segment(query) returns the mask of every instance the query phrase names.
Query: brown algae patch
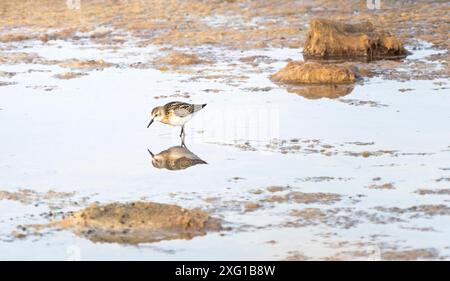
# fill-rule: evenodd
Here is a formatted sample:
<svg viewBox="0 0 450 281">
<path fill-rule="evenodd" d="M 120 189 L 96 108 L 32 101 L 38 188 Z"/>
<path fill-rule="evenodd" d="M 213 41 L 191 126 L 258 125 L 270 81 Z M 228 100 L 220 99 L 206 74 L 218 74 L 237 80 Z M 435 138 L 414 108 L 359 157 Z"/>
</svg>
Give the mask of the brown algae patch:
<svg viewBox="0 0 450 281">
<path fill-rule="evenodd" d="M 321 193 L 323 192 L 315 193 L 314 193 L 292 192 L 287 195 L 295 202 L 298 203 L 306 204 L 315 203 L 327 204 L 334 203 L 341 200 L 341 195 L 333 193 Z"/>
<path fill-rule="evenodd" d="M 435 180 L 437 182 L 444 182 L 442 181 L 450 182 L 450 177 L 442 177 Z"/>
<path fill-rule="evenodd" d="M 421 195 L 450 195 L 450 189 L 419 189 L 414 192 L 417 193 Z"/>
<path fill-rule="evenodd" d="M 357 157 L 361 157 L 366 158 L 376 156 L 385 156 L 383 155 L 395 156 L 396 152 L 397 151 L 389 150 L 380 150 L 376 151 L 369 151 L 357 152 L 347 151 L 346 150 L 345 155 Z"/>
<path fill-rule="evenodd" d="M 425 156 L 434 155 L 430 152 L 403 152 L 396 150 L 385 149 L 354 151 L 352 146 L 365 146 L 374 145 L 374 142 L 361 142 L 357 141 L 349 142 L 334 143 L 319 139 L 301 139 L 297 138 L 291 139 L 282 139 L 275 138 L 262 142 L 246 140 L 235 140 L 229 143 L 213 142 L 208 143 L 232 147 L 244 151 L 261 151 L 285 154 L 320 154 L 324 156 L 334 156 L 339 155 L 365 158 L 374 157 L 391 157 L 414 156 Z M 448 177 L 441 177 L 435 181 L 438 182 L 444 182 L 450 180 Z"/>
<path fill-rule="evenodd" d="M 227 179 L 228 182 L 232 182 L 236 183 L 243 180 L 247 180 L 245 178 L 237 176 Z"/>
<path fill-rule="evenodd" d="M 351 178 L 336 177 L 324 176 L 317 176 L 315 177 L 309 177 L 299 178 L 295 179 L 298 181 L 305 182 L 313 182 L 317 183 L 320 182 L 339 181 L 348 181 L 353 179 Z"/>
<path fill-rule="evenodd" d="M 304 222 L 304 225 L 307 225 L 319 223 L 325 223 L 327 219 L 328 215 L 325 211 L 323 211 L 318 208 L 307 208 L 299 210 L 294 210 L 289 214 Z"/>
<path fill-rule="evenodd" d="M 376 31 L 372 23 L 367 21 L 353 24 L 345 23 L 331 20 L 321 19 L 315 19 L 310 22 L 310 29 L 308 33 L 304 48 L 304 55 L 307 57 L 324 58 L 343 57 L 364 57 L 370 59 L 374 58 L 395 57 L 405 57 L 408 53 L 399 39 L 386 32 Z"/>
<path fill-rule="evenodd" d="M 98 70 L 114 66 L 114 64 L 106 62 L 102 59 L 98 60 L 86 60 L 74 59 L 70 59 L 58 63 L 59 66 L 67 68 L 76 69 L 84 69 L 89 70 L 96 69 Z"/>
<path fill-rule="evenodd" d="M 15 42 L 29 40 L 34 38 L 34 36 L 29 34 L 13 33 L 10 33 L 6 34 L 1 34 L 0 37 L 0 42 L 4 43 L 7 42 Z"/>
<path fill-rule="evenodd" d="M 30 89 L 37 90 L 41 90 L 46 92 L 50 92 L 58 88 L 56 87 L 58 86 L 52 85 L 29 85 L 31 86 L 27 86 L 25 87 Z"/>
<path fill-rule="evenodd" d="M 0 86 L 8 86 L 18 84 L 15 82 L 8 82 L 0 81 Z"/>
<path fill-rule="evenodd" d="M 372 189 L 387 190 L 391 189 L 395 189 L 394 185 L 391 183 L 386 183 L 382 184 L 372 184 L 367 187 L 367 188 Z"/>
<path fill-rule="evenodd" d="M 238 60 L 240 61 L 248 64 L 255 67 L 260 66 L 258 65 L 262 63 L 269 64 L 274 62 L 276 61 L 272 58 L 268 56 L 260 55 L 257 55 L 253 56 L 248 56 L 242 57 Z"/>
<path fill-rule="evenodd" d="M 276 192 L 280 192 L 285 190 L 288 188 L 281 186 L 269 186 L 271 187 L 267 187 L 266 190 L 272 193 Z"/>
<path fill-rule="evenodd" d="M 54 75 L 55 78 L 60 79 L 67 80 L 82 77 L 87 75 L 87 73 L 73 72 L 67 72 L 63 73 Z"/>
<path fill-rule="evenodd" d="M 303 261 L 310 260 L 311 258 L 307 256 L 305 256 L 302 252 L 298 251 L 290 251 L 289 253 L 288 251 L 288 256 L 287 256 L 282 260 L 285 261 Z"/>
<path fill-rule="evenodd" d="M 341 195 L 333 193 L 324 193 L 320 192 L 316 193 L 307 193 L 294 191 L 284 195 L 273 195 L 265 198 L 261 201 L 266 202 L 275 202 L 279 203 L 288 202 L 293 202 L 303 204 L 313 204 L 311 203 L 329 204 L 334 203 L 341 200 Z"/>
<path fill-rule="evenodd" d="M 19 64 L 23 63 L 27 64 L 34 63 L 39 63 L 43 61 L 43 59 L 36 54 L 32 53 L 20 52 L 0 52 L 0 64 Z"/>
<path fill-rule="evenodd" d="M 330 227 L 337 228 L 349 229 L 354 227 L 360 223 L 362 217 L 358 214 L 352 212 L 345 208 L 335 208 L 331 209 L 323 210 L 319 208 L 306 208 L 302 209 L 295 209 L 290 212 L 290 216 L 296 219 L 287 222 L 282 226 L 289 227 L 303 227 L 321 225 L 325 225 Z"/>
<path fill-rule="evenodd" d="M 7 200 L 16 201 L 25 204 L 35 204 L 41 201 L 45 201 L 59 199 L 65 199 L 70 198 L 76 193 L 72 192 L 58 192 L 51 190 L 47 192 L 38 192 L 33 190 L 27 189 L 20 189 L 14 192 L 6 191 L 0 191 L 0 200 Z"/>
<path fill-rule="evenodd" d="M 134 202 L 130 203 L 113 203 L 102 205 L 95 204 L 71 214 L 60 221 L 51 224 L 62 229 L 69 229 L 78 235 L 85 237 L 90 240 L 96 242 L 123 243 L 128 244 L 149 243 L 163 240 L 180 239 L 190 239 L 196 236 L 201 236 L 205 235 L 207 231 L 218 231 L 222 228 L 219 220 L 213 218 L 206 212 L 199 209 L 186 209 L 176 205 L 164 204 L 149 202 Z"/>
<path fill-rule="evenodd" d="M 158 65 L 159 64 L 161 65 L 180 66 L 193 65 L 202 63 L 206 62 L 203 60 L 198 58 L 197 55 L 178 52 L 171 52 L 171 53 L 164 57 L 156 61 Z"/>
<path fill-rule="evenodd" d="M 375 107 L 379 108 L 381 107 L 385 107 L 389 106 L 387 104 L 383 104 L 379 102 L 371 100 L 367 100 L 349 99 L 343 99 L 341 97 L 338 101 L 349 105 L 356 106 L 364 106 Z"/>
<path fill-rule="evenodd" d="M 392 208 L 380 207 L 374 208 L 378 211 L 388 212 L 398 214 L 411 214 L 411 218 L 423 217 L 442 216 L 450 216 L 450 207 L 446 205 L 442 204 L 433 205 L 429 204 L 430 205 L 423 205 L 413 206 L 408 208 L 390 207 Z"/>
<path fill-rule="evenodd" d="M 14 72 L 0 71 L 0 77 L 9 78 L 15 77 L 14 76 L 18 73 Z"/>
<path fill-rule="evenodd" d="M 434 260 L 438 258 L 438 251 L 434 249 L 430 248 L 426 248 L 428 249 L 423 249 L 401 250 L 393 250 L 383 251 L 381 252 L 381 256 L 383 260 L 399 260 L 403 261 L 414 260 Z"/>
<path fill-rule="evenodd" d="M 245 212 L 249 212 L 254 211 L 262 207 L 260 204 L 253 202 L 249 202 L 244 205 L 245 211 Z"/>
</svg>

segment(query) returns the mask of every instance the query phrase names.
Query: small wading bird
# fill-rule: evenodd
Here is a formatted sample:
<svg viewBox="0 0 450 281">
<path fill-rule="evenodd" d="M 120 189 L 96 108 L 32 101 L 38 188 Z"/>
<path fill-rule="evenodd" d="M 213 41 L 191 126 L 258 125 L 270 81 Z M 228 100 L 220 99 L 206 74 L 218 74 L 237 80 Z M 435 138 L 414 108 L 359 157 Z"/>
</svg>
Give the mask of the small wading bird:
<svg viewBox="0 0 450 281">
<path fill-rule="evenodd" d="M 159 106 L 154 108 L 151 113 L 151 119 L 147 127 L 148 129 L 154 121 L 158 121 L 162 123 L 174 126 L 181 126 L 181 130 L 180 137 L 184 137 L 184 125 L 200 110 L 206 106 L 206 104 L 192 104 L 181 102 L 170 102 L 163 106 Z"/>
<path fill-rule="evenodd" d="M 152 158 L 152 165 L 156 168 L 161 169 L 176 170 L 180 170 L 185 169 L 198 164 L 207 164 L 206 162 L 193 153 L 183 144 L 179 146 L 174 146 L 159 153 L 155 155 L 148 149 L 147 149 Z"/>
</svg>

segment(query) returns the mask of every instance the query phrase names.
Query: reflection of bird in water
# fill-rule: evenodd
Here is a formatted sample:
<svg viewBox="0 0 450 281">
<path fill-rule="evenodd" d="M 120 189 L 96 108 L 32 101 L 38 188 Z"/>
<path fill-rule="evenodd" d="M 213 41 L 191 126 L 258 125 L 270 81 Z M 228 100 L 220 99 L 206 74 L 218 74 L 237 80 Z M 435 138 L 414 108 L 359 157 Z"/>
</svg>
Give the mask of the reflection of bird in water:
<svg viewBox="0 0 450 281">
<path fill-rule="evenodd" d="M 185 169 L 198 164 L 208 164 L 206 162 L 193 153 L 183 144 L 180 146 L 175 146 L 165 150 L 155 155 L 148 148 L 148 151 L 152 158 L 152 163 L 154 167 L 159 169 L 178 170 Z"/>
<path fill-rule="evenodd" d="M 148 128 L 154 121 L 158 121 L 162 123 L 167 124 L 174 126 L 181 126 L 181 130 L 180 137 L 184 137 L 184 125 L 199 111 L 207 105 L 205 104 L 190 104 L 182 102 L 170 102 L 163 106 L 159 106 L 154 108 L 151 113 L 151 119 L 147 127 Z"/>
</svg>

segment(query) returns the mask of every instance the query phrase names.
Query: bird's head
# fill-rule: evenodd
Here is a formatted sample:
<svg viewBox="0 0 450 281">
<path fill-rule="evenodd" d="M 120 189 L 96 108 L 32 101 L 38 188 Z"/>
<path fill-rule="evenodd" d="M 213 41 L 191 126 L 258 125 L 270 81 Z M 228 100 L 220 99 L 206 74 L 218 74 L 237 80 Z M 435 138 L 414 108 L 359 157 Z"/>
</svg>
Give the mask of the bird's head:
<svg viewBox="0 0 450 281">
<path fill-rule="evenodd" d="M 163 118 L 164 114 L 164 110 L 162 106 L 158 106 L 160 107 L 155 107 L 152 111 L 150 117 L 150 122 L 147 127 L 147 128 L 155 121 L 161 121 Z"/>
</svg>

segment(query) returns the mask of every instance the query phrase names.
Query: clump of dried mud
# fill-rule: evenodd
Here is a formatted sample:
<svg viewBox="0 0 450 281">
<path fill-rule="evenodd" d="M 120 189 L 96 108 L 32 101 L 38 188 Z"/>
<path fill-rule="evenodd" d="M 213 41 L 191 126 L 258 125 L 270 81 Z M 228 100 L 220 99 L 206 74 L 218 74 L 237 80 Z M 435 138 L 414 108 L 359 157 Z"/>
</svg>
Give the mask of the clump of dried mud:
<svg viewBox="0 0 450 281">
<path fill-rule="evenodd" d="M 152 202 L 134 202 L 132 203 L 114 203 L 103 205 L 98 205 L 94 204 L 87 208 L 78 211 L 72 214 L 60 221 L 53 224 L 53 225 L 63 229 L 70 229 L 79 235 L 83 236 L 92 241 L 97 242 L 108 242 L 132 244 L 158 242 L 156 241 L 175 239 L 190 239 L 195 236 L 205 235 L 207 231 L 217 231 L 221 229 L 220 221 L 211 217 L 207 212 L 197 209 L 185 209 L 176 205 L 154 203 Z"/>
<path fill-rule="evenodd" d="M 279 82 L 288 83 L 311 84 L 332 84 L 353 83 L 356 81 L 357 77 L 356 71 L 348 66 L 333 64 L 323 64 L 315 62 L 311 62 L 291 61 L 282 69 L 271 76 L 272 80 Z"/>
<path fill-rule="evenodd" d="M 405 57 L 408 53 L 399 39 L 386 32 L 376 31 L 371 22 L 362 22 L 354 24 L 344 23 L 336 21 L 323 19 L 315 19 L 310 22 L 310 28 L 304 48 L 304 55 L 307 57 L 324 58 L 343 57 L 364 57 L 368 59 L 390 57 Z"/>
</svg>

